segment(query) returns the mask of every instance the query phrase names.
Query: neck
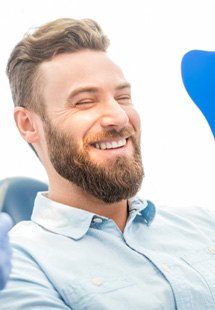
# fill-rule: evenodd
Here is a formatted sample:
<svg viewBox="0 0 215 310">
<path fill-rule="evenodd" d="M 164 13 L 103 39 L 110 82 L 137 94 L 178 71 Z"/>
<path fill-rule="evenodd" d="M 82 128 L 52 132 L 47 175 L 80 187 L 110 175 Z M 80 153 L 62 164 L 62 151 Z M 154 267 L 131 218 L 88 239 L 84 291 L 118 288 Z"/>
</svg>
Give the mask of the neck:
<svg viewBox="0 0 215 310">
<path fill-rule="evenodd" d="M 63 204 L 84 210 L 106 217 L 113 220 L 117 225 L 122 232 L 125 227 L 127 219 L 128 214 L 127 207 L 127 200 L 123 200 L 119 202 L 113 203 L 106 203 L 85 192 L 79 187 L 64 179 L 62 179 L 57 182 L 50 182 L 49 189 L 48 197 L 53 200 Z"/>
</svg>

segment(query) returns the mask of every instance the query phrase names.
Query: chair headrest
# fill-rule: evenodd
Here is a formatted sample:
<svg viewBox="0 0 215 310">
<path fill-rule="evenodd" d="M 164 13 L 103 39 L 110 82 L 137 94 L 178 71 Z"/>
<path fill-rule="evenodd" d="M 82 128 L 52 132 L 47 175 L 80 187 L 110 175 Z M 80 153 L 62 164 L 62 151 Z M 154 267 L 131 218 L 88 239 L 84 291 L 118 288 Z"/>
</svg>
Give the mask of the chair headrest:
<svg viewBox="0 0 215 310">
<path fill-rule="evenodd" d="M 14 224 L 20 221 L 25 220 L 30 220 L 34 204 L 35 197 L 39 191 L 48 191 L 48 186 L 46 183 L 32 178 L 16 176 L 17 177 L 12 177 L 0 180 L 0 203 L 2 207 L 2 211 L 3 211 L 9 214 L 13 220 Z"/>
<path fill-rule="evenodd" d="M 206 119 L 213 133 L 215 139 L 215 51 L 191 50 L 184 55 L 182 59 L 181 68 L 182 79 L 186 90 L 193 101 L 201 111 Z"/>
</svg>

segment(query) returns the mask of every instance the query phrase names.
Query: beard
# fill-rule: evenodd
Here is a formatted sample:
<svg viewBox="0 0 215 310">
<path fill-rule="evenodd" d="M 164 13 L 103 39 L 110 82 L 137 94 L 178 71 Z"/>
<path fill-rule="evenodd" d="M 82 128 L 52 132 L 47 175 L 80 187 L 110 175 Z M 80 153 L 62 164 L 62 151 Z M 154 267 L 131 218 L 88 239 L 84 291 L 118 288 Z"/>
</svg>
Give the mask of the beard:
<svg viewBox="0 0 215 310">
<path fill-rule="evenodd" d="M 120 132 L 113 130 L 92 136 L 89 137 L 84 140 L 83 148 L 81 150 L 75 141 L 75 135 L 68 133 L 66 133 L 52 125 L 50 121 L 46 119 L 44 126 L 49 156 L 51 162 L 57 173 L 67 180 L 73 183 L 89 194 L 106 203 L 112 203 L 121 201 L 121 200 L 130 198 L 136 194 L 140 188 L 144 174 L 141 158 L 139 141 L 134 138 L 133 130 L 129 128 L 123 128 Z M 103 163 L 96 163 L 96 161 L 90 158 L 89 149 L 94 146 L 90 145 L 96 141 L 100 141 L 106 138 L 123 138 L 130 135 L 134 149 L 133 156 L 115 156 L 114 158 L 104 160 Z"/>
</svg>

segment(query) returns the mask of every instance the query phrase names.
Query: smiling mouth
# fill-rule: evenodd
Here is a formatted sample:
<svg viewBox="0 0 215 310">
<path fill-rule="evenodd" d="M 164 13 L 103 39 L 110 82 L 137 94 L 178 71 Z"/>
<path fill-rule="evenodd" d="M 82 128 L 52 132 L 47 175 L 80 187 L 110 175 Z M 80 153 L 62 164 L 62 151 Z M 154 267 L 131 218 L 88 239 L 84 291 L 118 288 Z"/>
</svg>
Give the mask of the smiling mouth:
<svg viewBox="0 0 215 310">
<path fill-rule="evenodd" d="M 126 145 L 127 141 L 127 139 L 123 138 L 119 139 L 121 140 L 107 141 L 97 142 L 91 145 L 97 149 L 103 150 L 107 150 L 120 148 Z"/>
</svg>

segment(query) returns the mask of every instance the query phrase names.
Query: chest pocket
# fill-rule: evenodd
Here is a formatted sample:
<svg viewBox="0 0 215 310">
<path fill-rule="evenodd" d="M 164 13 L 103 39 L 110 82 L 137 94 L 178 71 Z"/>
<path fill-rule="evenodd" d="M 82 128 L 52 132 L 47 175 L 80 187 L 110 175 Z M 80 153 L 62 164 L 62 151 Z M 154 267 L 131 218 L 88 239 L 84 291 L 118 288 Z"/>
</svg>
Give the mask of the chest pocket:
<svg viewBox="0 0 215 310">
<path fill-rule="evenodd" d="M 87 309 L 87 310 L 94 309 L 92 310 L 98 309 L 102 310 L 109 309 L 111 300 L 112 297 L 114 300 L 114 295 L 116 294 L 118 300 L 123 300 L 128 289 L 136 284 L 133 280 L 125 277 L 97 276 L 89 277 L 72 280 L 62 290 L 62 294 L 65 301 L 72 309 L 76 309 L 80 310 Z"/>
<path fill-rule="evenodd" d="M 199 251 L 194 254 L 184 256 L 183 259 L 186 263 L 190 265 L 195 271 L 199 273 L 199 274 L 210 290 L 213 296 L 213 297 L 215 301 L 215 245 L 211 246 L 209 246 L 209 247 Z"/>
</svg>

